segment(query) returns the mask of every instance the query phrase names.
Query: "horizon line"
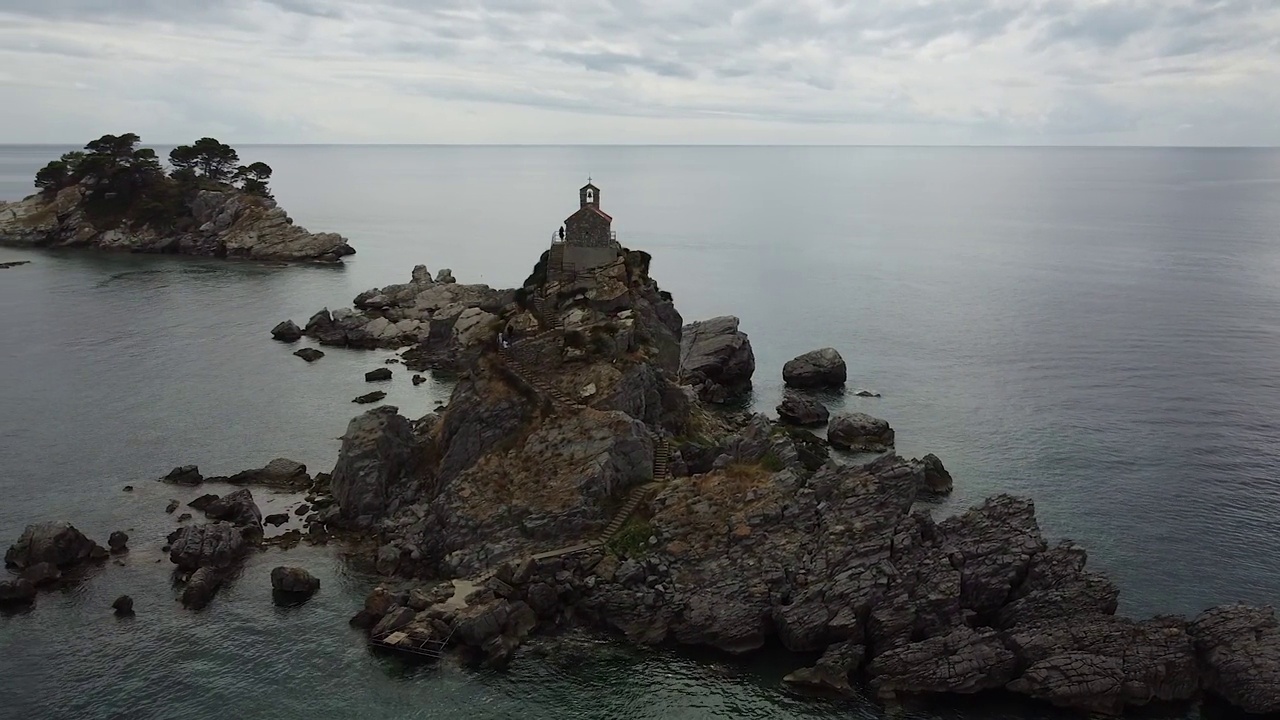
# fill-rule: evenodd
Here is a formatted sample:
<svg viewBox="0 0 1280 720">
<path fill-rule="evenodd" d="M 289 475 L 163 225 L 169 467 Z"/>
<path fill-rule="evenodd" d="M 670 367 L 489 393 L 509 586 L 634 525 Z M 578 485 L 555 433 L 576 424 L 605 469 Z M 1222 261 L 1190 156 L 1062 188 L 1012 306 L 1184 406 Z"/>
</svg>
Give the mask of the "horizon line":
<svg viewBox="0 0 1280 720">
<path fill-rule="evenodd" d="M 428 143 L 376 142 L 236 142 L 241 146 L 306 147 L 428 147 L 451 148 L 658 148 L 818 148 L 963 149 L 1200 149 L 1271 150 L 1280 149 L 1280 145 L 1172 145 L 1110 144 L 1106 145 L 1036 144 L 850 144 L 828 143 L 813 144 L 795 143 Z M 82 146 L 80 142 L 26 142 L 8 143 L 0 142 L 0 147 L 45 147 Z M 141 145 L 180 145 L 184 142 L 161 141 L 157 142 L 140 142 Z"/>
</svg>

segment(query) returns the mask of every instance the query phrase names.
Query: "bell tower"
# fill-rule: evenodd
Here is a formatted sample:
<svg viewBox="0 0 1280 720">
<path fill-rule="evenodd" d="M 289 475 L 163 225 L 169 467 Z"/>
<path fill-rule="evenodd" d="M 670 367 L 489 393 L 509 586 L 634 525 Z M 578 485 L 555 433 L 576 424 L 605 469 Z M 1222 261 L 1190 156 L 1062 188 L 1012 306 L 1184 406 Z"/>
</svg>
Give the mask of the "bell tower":
<svg viewBox="0 0 1280 720">
<path fill-rule="evenodd" d="M 589 178 L 588 183 L 580 189 L 580 208 L 586 208 L 590 206 L 600 208 L 600 191 L 598 187 L 594 186 Z"/>
</svg>

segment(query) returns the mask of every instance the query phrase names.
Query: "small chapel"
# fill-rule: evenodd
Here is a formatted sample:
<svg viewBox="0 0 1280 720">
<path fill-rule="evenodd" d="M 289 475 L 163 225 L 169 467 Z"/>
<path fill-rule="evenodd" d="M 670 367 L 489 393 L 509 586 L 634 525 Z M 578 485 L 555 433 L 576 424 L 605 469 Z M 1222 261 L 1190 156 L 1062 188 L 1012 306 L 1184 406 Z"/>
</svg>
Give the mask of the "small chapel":
<svg viewBox="0 0 1280 720">
<path fill-rule="evenodd" d="M 573 279 L 586 272 L 613 262 L 621 255 L 621 248 L 612 229 L 612 217 L 600 208 L 600 189 L 589 180 L 579 191 L 580 208 L 566 219 L 554 238 L 548 260 L 549 277 L 557 280 Z"/>
</svg>

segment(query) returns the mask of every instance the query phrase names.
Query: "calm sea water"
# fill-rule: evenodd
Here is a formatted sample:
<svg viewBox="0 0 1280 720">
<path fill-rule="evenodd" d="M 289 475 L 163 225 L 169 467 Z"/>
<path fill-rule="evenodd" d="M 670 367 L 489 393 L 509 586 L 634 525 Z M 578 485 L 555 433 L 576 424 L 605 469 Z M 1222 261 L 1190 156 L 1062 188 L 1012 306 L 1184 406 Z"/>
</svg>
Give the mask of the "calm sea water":
<svg viewBox="0 0 1280 720">
<path fill-rule="evenodd" d="M 956 476 L 957 490 L 943 511 L 960 509 L 1000 491 L 1033 496 L 1048 535 L 1078 539 L 1120 584 L 1126 613 L 1191 612 L 1223 601 L 1280 601 L 1280 319 L 1280 151 L 1263 150 L 479 147 L 241 147 L 243 158 L 273 165 L 275 194 L 300 225 L 345 233 L 360 253 L 343 268 L 287 267 L 103 254 L 0 251 L 0 259 L 33 261 L 0 273 L 0 540 L 7 546 L 29 521 L 67 518 L 101 541 L 113 529 L 130 529 L 133 549 L 124 566 L 106 565 L 66 592 L 41 596 L 34 611 L 0 618 L 0 717 L 475 717 L 804 718 L 878 714 L 871 704 L 817 702 L 786 695 L 777 680 L 800 662 L 780 655 L 746 663 L 604 645 L 581 662 L 531 659 L 498 676 L 453 667 L 415 668 L 370 655 L 345 622 L 371 584 L 331 550 L 303 548 L 256 557 L 205 614 L 185 613 L 176 602 L 158 546 L 174 522 L 162 509 L 173 490 L 150 481 L 174 465 L 195 462 L 208 473 L 229 473 L 285 455 L 327 471 L 367 371 L 388 354 L 336 351 L 308 366 L 266 334 L 277 320 L 346 305 L 359 290 L 406 280 L 413 264 L 451 268 L 461 281 L 513 287 L 524 278 L 591 174 L 624 244 L 653 253 L 653 273 L 688 320 L 736 313 L 757 352 L 756 406 L 769 411 L 779 398 L 781 363 L 802 351 L 832 344 L 849 360 L 852 385 L 883 392 L 883 399 L 846 399 L 835 404 L 885 417 L 896 427 L 902 454 L 939 453 Z M 322 593 L 301 609 L 272 608 L 267 573 L 280 562 L 303 564 L 322 578 Z M 24 196 L 34 170 L 66 148 L 0 147 L 0 200 Z M 450 391 L 435 382 L 414 389 L 399 371 L 387 399 L 412 417 L 426 413 Z M 1026 708 L 924 709 L 923 715 L 1024 717 Z M 121 592 L 135 597 L 138 618 L 118 623 L 107 606 Z M 264 495 L 264 510 L 284 507 L 291 498 Z"/>
</svg>

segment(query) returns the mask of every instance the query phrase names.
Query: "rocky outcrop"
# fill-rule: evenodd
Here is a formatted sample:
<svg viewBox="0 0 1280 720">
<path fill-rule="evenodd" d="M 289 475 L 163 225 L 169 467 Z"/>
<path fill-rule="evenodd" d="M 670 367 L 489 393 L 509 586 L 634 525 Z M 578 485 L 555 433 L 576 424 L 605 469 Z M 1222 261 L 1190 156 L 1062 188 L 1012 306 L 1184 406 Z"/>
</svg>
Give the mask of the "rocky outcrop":
<svg viewBox="0 0 1280 720">
<path fill-rule="evenodd" d="M 40 562 L 26 568 L 21 574 L 22 579 L 29 581 L 37 588 L 43 587 L 57 582 L 61 578 L 62 574 L 59 568 L 51 562 Z"/>
<path fill-rule="evenodd" d="M 246 488 L 228 494 L 213 502 L 205 508 L 205 515 L 213 520 L 226 521 L 237 527 L 255 529 L 260 531 L 262 527 L 262 515 L 260 510 L 253 499 L 251 491 Z"/>
<path fill-rule="evenodd" d="M 186 203 L 187 216 L 174 229 L 114 220 L 92 219 L 85 209 L 86 187 L 77 185 L 60 190 L 53 198 L 39 193 L 20 201 L 0 204 L 0 244 L 43 247 L 79 247 L 147 253 L 168 253 L 259 260 L 306 260 L 335 262 L 355 252 L 342 236 L 332 233 L 313 234 L 295 224 L 273 199 L 248 194 L 235 190 L 201 190 Z"/>
<path fill-rule="evenodd" d="M 1197 617 L 1189 628 L 1196 652 L 1205 674 L 1204 683 L 1207 690 L 1249 713 L 1263 714 L 1280 712 L 1280 626 L 1271 607 L 1256 608 L 1240 605 L 1228 605 L 1209 610 Z"/>
<path fill-rule="evenodd" d="M 0 581 L 0 606 L 11 605 L 17 606 L 28 605 L 34 601 L 37 593 L 36 585 L 25 579 L 20 578 L 12 580 Z"/>
<path fill-rule="evenodd" d="M 228 522 L 215 522 L 206 524 L 181 527 L 169 535 L 167 539 L 170 546 L 170 560 L 181 569 L 191 571 L 204 567 L 215 568 L 228 568 L 239 562 L 250 547 L 240 529 Z"/>
<path fill-rule="evenodd" d="M 181 595 L 181 601 L 184 607 L 194 610 L 199 610 L 206 607 L 221 587 L 225 579 L 222 571 L 213 567 L 207 566 L 195 570 L 188 579 Z"/>
<path fill-rule="evenodd" d="M 390 511 L 401 485 L 417 470 L 418 442 L 408 421 L 392 406 L 384 406 L 365 413 L 351 420 L 343 437 L 338 459 L 331 476 L 331 491 L 338 504 L 342 523 L 352 528 L 367 528 Z"/>
<path fill-rule="evenodd" d="M 795 392 L 788 391 L 776 409 L 780 419 L 784 422 L 799 426 L 819 426 L 827 423 L 830 415 L 826 407 L 818 400 Z"/>
<path fill-rule="evenodd" d="M 187 465 L 176 467 L 167 474 L 161 480 L 168 483 L 185 486 L 196 486 L 202 483 L 204 479 L 196 465 Z"/>
<path fill-rule="evenodd" d="M 828 428 L 827 437 L 833 447 L 854 452 L 886 452 L 894 447 L 894 432 L 886 421 L 862 413 L 839 414 L 832 419 Z"/>
<path fill-rule="evenodd" d="M 681 331 L 679 377 L 695 388 L 700 398 L 708 402 L 723 403 L 740 397 L 751 389 L 751 381 L 755 368 L 755 359 L 748 336 L 739 329 L 739 319 L 732 316 L 724 316 L 685 325 Z"/>
<path fill-rule="evenodd" d="M 305 464 L 285 458 L 276 458 L 267 463 L 264 467 L 242 471 L 224 479 L 228 483 L 236 485 L 252 485 L 281 490 L 300 490 L 309 487 L 312 481 Z"/>
<path fill-rule="evenodd" d="M 63 522 L 44 522 L 27 526 L 17 542 L 8 549 L 5 556 L 5 566 L 21 570 L 42 563 L 48 563 L 56 567 L 65 569 L 92 560 L 104 559 L 108 555 L 107 551 L 89 539 L 71 524 Z"/>
<path fill-rule="evenodd" d="M 783 370 L 784 381 L 787 386 L 799 388 L 837 388 L 843 386 L 847 378 L 847 367 L 839 352 L 832 348 L 824 348 L 803 354 L 785 363 Z"/>
<path fill-rule="evenodd" d="M 287 343 L 295 342 L 303 337 L 302 330 L 291 320 L 286 320 L 276 325 L 271 331 L 272 339 Z"/>
<path fill-rule="evenodd" d="M 114 600 L 111 606 L 116 616 L 121 617 L 130 617 L 134 615 L 134 600 L 128 595 L 121 595 Z"/>
<path fill-rule="evenodd" d="M 271 573 L 271 584 L 278 604 L 291 604 L 314 595 L 320 587 L 320 581 L 303 568 L 281 566 L 273 569 Z"/>
<path fill-rule="evenodd" d="M 929 453 L 921 461 L 924 467 L 926 487 L 931 491 L 938 493 L 949 493 L 953 488 L 953 479 L 940 460 L 935 454 Z"/>
<path fill-rule="evenodd" d="M 830 645 L 814 666 L 795 671 L 784 677 L 783 681 L 793 686 L 850 695 L 854 693 L 850 681 L 851 675 L 859 669 L 865 656 L 865 647 L 852 641 Z"/>
</svg>

